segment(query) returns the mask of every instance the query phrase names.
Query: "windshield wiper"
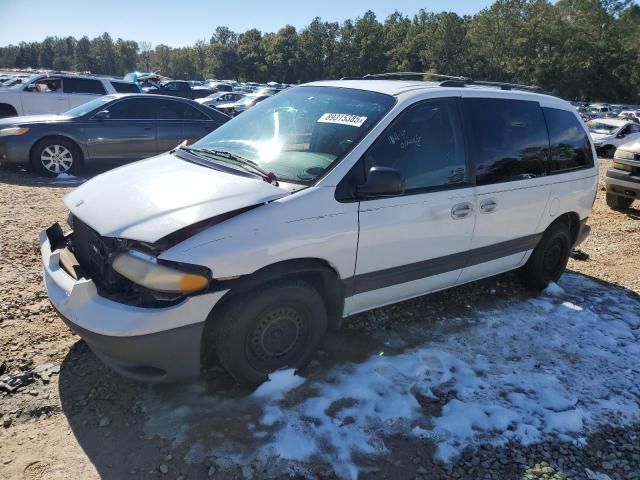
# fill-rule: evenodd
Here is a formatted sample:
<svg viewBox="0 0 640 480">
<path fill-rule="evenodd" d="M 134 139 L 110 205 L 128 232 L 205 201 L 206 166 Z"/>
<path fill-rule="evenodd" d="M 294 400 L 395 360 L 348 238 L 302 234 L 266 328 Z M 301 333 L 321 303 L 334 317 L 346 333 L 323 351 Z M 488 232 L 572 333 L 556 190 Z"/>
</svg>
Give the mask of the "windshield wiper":
<svg viewBox="0 0 640 480">
<path fill-rule="evenodd" d="M 229 151 L 205 148 L 198 148 L 188 147 L 184 145 L 180 145 L 179 148 L 193 154 L 204 153 L 202 154 L 212 155 L 230 161 L 234 164 L 253 171 L 253 172 L 258 174 L 263 180 L 276 186 L 278 186 L 278 180 L 276 176 L 273 172 L 269 172 L 263 169 L 255 162 Z"/>
</svg>

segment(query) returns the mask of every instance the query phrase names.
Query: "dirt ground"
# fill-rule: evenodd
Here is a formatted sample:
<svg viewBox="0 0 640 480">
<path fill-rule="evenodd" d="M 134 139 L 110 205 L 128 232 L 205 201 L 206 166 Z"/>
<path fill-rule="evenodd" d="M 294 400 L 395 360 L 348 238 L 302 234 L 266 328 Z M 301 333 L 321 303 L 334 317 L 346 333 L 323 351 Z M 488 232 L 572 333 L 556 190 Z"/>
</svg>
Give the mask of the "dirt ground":
<svg viewBox="0 0 640 480">
<path fill-rule="evenodd" d="M 0 168 L 0 378 L 22 372 L 24 385 L 12 391 L 0 387 L 0 479 L 10 479 L 235 478 L 336 478 L 333 469 L 321 463 L 308 465 L 306 472 L 261 469 L 251 465 L 234 468 L 211 459 L 189 456 L 186 447 L 158 433 L 176 418 L 145 399 L 149 397 L 179 399 L 166 405 L 178 405 L 185 390 L 170 386 L 152 387 L 128 381 L 111 372 L 98 361 L 81 340 L 63 325 L 49 304 L 42 283 L 38 233 L 55 222 L 65 223 L 67 212 L 61 198 L 79 184 L 72 179 L 58 182 L 35 178 L 24 171 Z M 552 439 L 525 447 L 514 444 L 501 447 L 478 445 L 449 465 L 433 459 L 433 444 L 402 436 L 391 436 L 386 440 L 390 454 L 385 458 L 363 459 L 360 478 L 417 478 L 518 479 L 549 478 L 640 479 L 640 424 L 621 429 L 606 427 L 591 433 L 582 449 Z M 310 377 L 330 366 L 347 361 L 358 361 L 379 350 L 386 337 L 379 333 L 398 329 L 411 333 L 419 313 L 446 318 L 471 303 L 478 309 L 493 306 L 504 297 L 528 296 L 511 273 L 357 316 L 351 320 L 343 331 L 330 337 L 317 360 L 308 368 Z M 570 260 L 569 269 L 640 295 L 637 252 L 640 241 L 640 203 L 622 213 L 607 208 L 602 184 L 590 220 L 592 235 L 580 248 L 590 256 L 586 261 Z M 250 393 L 234 385 L 225 373 L 213 367 L 192 395 L 205 391 L 223 392 L 232 401 Z M 216 418 L 222 436 L 241 441 L 244 435 L 235 418 Z M 590 477 L 586 470 L 605 472 L 602 477 Z M 610 161 L 601 161 L 601 179 Z M 216 405 L 211 405 L 210 416 L 215 416 Z M 157 428 L 149 428 L 150 420 Z"/>
</svg>

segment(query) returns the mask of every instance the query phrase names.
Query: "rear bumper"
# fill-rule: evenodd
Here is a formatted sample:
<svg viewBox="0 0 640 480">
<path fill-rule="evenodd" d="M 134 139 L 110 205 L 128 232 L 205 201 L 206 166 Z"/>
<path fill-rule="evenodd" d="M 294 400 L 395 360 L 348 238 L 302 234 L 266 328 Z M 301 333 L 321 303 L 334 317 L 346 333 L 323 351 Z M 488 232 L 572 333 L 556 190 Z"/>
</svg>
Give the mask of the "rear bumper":
<svg viewBox="0 0 640 480">
<path fill-rule="evenodd" d="M 44 282 L 51 304 L 65 323 L 85 341 L 96 355 L 106 364 L 119 373 L 135 380 L 152 383 L 191 381 L 198 378 L 200 370 L 200 355 L 202 334 L 204 323 L 213 307 L 225 292 L 219 292 L 191 297 L 180 304 L 165 308 L 140 308 L 114 302 L 98 295 L 94 282 L 87 279 L 74 280 L 59 264 L 59 253 L 51 251 L 49 240 L 44 231 L 40 234 L 41 250 L 44 266 Z"/>
<path fill-rule="evenodd" d="M 606 173 L 605 182 L 606 192 L 629 198 L 640 198 L 640 177 L 634 175 L 630 172 L 609 168 Z"/>
<path fill-rule="evenodd" d="M 574 248 L 584 242 L 589 236 L 591 231 L 591 227 L 587 223 L 588 217 L 580 221 L 580 227 L 574 244 Z"/>
</svg>

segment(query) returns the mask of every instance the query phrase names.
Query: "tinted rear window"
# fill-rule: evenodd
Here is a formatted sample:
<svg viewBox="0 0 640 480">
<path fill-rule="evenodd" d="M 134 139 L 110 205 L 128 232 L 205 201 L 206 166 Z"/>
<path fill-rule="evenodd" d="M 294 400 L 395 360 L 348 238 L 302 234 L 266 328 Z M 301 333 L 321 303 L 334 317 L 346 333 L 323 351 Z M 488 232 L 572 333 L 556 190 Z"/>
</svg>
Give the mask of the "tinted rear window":
<svg viewBox="0 0 640 480">
<path fill-rule="evenodd" d="M 138 93 L 140 92 L 136 84 L 128 82 L 111 82 L 112 85 L 117 93 Z"/>
<path fill-rule="evenodd" d="M 544 114 L 548 128 L 551 148 L 551 173 L 558 173 L 569 170 L 592 167 L 594 162 L 590 141 L 587 133 L 576 116 L 570 112 L 558 109 L 543 107 Z"/>
<path fill-rule="evenodd" d="M 101 81 L 97 80 L 81 78 L 64 78 L 63 85 L 63 89 L 65 93 L 88 94 L 95 94 L 102 95 L 107 94 Z"/>
<path fill-rule="evenodd" d="M 481 98 L 466 98 L 464 102 L 473 141 L 472 155 L 475 165 L 477 185 L 482 185 L 532 178 L 547 175 L 547 168 L 549 143 L 542 110 L 537 102 L 520 100 Z"/>
</svg>

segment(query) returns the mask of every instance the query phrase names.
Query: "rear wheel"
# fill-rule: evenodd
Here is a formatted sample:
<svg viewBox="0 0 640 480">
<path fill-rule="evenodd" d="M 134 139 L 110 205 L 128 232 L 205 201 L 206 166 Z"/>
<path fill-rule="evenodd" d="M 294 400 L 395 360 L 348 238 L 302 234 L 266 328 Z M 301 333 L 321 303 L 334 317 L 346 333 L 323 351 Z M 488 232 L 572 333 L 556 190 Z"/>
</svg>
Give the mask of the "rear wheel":
<svg viewBox="0 0 640 480">
<path fill-rule="evenodd" d="M 571 234 L 568 226 L 563 222 L 556 222 L 547 229 L 539 243 L 534 250 L 526 264 L 520 269 L 519 274 L 524 284 L 529 288 L 536 290 L 541 290 L 547 287 L 549 282 L 558 280 L 564 272 L 571 252 Z"/>
<path fill-rule="evenodd" d="M 231 300 L 219 313 L 215 333 L 216 350 L 221 364 L 235 379 L 242 383 L 253 384 L 262 383 L 271 372 L 285 368 L 299 369 L 307 364 L 321 344 L 327 328 L 327 315 L 324 301 L 317 291 L 305 282 L 297 280 L 288 280 L 263 287 L 257 291 Z"/>
<path fill-rule="evenodd" d="M 615 210 L 624 210 L 630 207 L 633 201 L 633 199 L 609 193 L 606 193 L 606 202 L 609 207 Z"/>
<path fill-rule="evenodd" d="M 30 161 L 33 170 L 40 175 L 50 177 L 54 177 L 62 173 L 77 173 L 81 162 L 81 152 L 72 142 L 63 138 L 51 138 L 41 140 L 32 148 Z"/>
</svg>

